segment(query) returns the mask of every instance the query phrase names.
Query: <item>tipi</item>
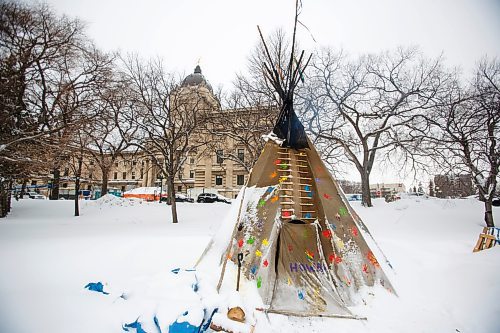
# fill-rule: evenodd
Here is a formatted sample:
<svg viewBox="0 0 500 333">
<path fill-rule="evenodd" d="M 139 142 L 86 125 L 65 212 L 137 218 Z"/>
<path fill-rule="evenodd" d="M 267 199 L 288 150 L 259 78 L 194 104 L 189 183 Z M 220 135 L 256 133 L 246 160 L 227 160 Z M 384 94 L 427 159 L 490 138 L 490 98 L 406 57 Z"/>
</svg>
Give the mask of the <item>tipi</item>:
<svg viewBox="0 0 500 333">
<path fill-rule="evenodd" d="M 221 259 L 223 266 L 218 287 L 222 284 L 228 259 L 238 265 L 238 257 L 242 258 L 241 271 L 244 278 L 254 281 L 264 303 L 268 305 L 268 312 L 302 316 L 326 316 L 356 318 L 346 306 L 356 304 L 358 291 L 364 286 L 381 285 L 390 291 L 394 291 L 379 262 L 367 243 L 375 244 L 366 227 L 352 209 L 306 134 L 293 109 L 293 92 L 301 77 L 301 72 L 308 62 L 303 63 L 304 51 L 296 61 L 292 50 L 288 68 L 284 71 L 274 64 L 265 43 L 262 38 L 269 63 L 264 65 L 266 78 L 274 87 L 280 99 L 281 110 L 272 135 L 273 139 L 268 140 L 258 160 L 254 166 L 242 194 L 238 215 L 230 241 Z"/>
</svg>

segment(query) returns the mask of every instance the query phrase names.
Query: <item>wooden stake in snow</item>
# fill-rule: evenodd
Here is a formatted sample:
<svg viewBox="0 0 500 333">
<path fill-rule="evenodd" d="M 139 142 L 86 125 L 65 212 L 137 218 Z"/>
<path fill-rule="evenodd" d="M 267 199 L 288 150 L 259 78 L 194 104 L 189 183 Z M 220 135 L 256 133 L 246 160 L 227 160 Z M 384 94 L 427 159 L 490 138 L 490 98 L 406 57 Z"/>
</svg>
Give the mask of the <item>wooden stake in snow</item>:
<svg viewBox="0 0 500 333">
<path fill-rule="evenodd" d="M 243 257 L 243 253 L 238 253 L 238 267 L 237 282 L 236 291 L 239 291 L 239 287 L 240 277 L 242 263 Z"/>
</svg>

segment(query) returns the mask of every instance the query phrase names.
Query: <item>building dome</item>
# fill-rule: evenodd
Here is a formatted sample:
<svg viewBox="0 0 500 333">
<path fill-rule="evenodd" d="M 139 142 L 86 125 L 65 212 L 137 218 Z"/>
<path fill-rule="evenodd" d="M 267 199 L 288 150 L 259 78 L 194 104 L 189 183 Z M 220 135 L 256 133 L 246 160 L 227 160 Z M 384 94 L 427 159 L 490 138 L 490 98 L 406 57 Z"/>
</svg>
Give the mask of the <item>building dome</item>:
<svg viewBox="0 0 500 333">
<path fill-rule="evenodd" d="M 210 84 L 205 78 L 202 74 L 201 68 L 198 64 L 194 70 L 194 73 L 189 75 L 184 79 L 182 83 L 182 87 L 193 86 L 203 86 L 207 88 L 211 92 L 212 92 L 212 88 Z"/>
</svg>

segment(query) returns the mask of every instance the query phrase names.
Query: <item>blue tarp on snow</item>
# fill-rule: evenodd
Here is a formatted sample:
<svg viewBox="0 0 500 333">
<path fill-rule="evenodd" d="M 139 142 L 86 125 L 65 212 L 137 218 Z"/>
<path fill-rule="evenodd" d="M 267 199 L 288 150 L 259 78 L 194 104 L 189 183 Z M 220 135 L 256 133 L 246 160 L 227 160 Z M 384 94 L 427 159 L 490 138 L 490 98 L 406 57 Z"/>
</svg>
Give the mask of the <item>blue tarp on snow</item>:
<svg viewBox="0 0 500 333">
<path fill-rule="evenodd" d="M 100 282 L 96 282 L 98 283 L 90 282 L 92 283 L 88 283 L 84 288 L 85 288 L 92 291 L 100 292 L 107 295 L 110 293 L 104 291 L 103 288 L 104 287 L 102 283 Z"/>
</svg>

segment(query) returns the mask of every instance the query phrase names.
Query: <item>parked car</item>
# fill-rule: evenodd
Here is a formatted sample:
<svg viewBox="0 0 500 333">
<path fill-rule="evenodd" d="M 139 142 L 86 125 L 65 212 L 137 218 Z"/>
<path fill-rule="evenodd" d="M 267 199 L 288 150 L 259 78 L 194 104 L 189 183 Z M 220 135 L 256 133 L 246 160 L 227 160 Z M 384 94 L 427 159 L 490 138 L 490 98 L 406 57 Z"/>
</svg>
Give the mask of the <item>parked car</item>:
<svg viewBox="0 0 500 333">
<path fill-rule="evenodd" d="M 231 202 L 229 199 L 224 197 L 217 194 L 211 193 L 203 193 L 199 195 L 198 194 L 197 202 L 200 203 L 205 203 L 222 202 L 230 204 Z"/>
<path fill-rule="evenodd" d="M 175 196 L 175 201 L 178 202 L 190 202 L 190 203 L 194 202 L 194 199 L 192 198 L 187 197 L 185 194 L 180 193 L 176 193 Z"/>
<path fill-rule="evenodd" d="M 45 196 L 35 192 L 27 192 L 27 196 L 28 195 L 30 199 L 46 199 L 46 197 Z"/>
</svg>

